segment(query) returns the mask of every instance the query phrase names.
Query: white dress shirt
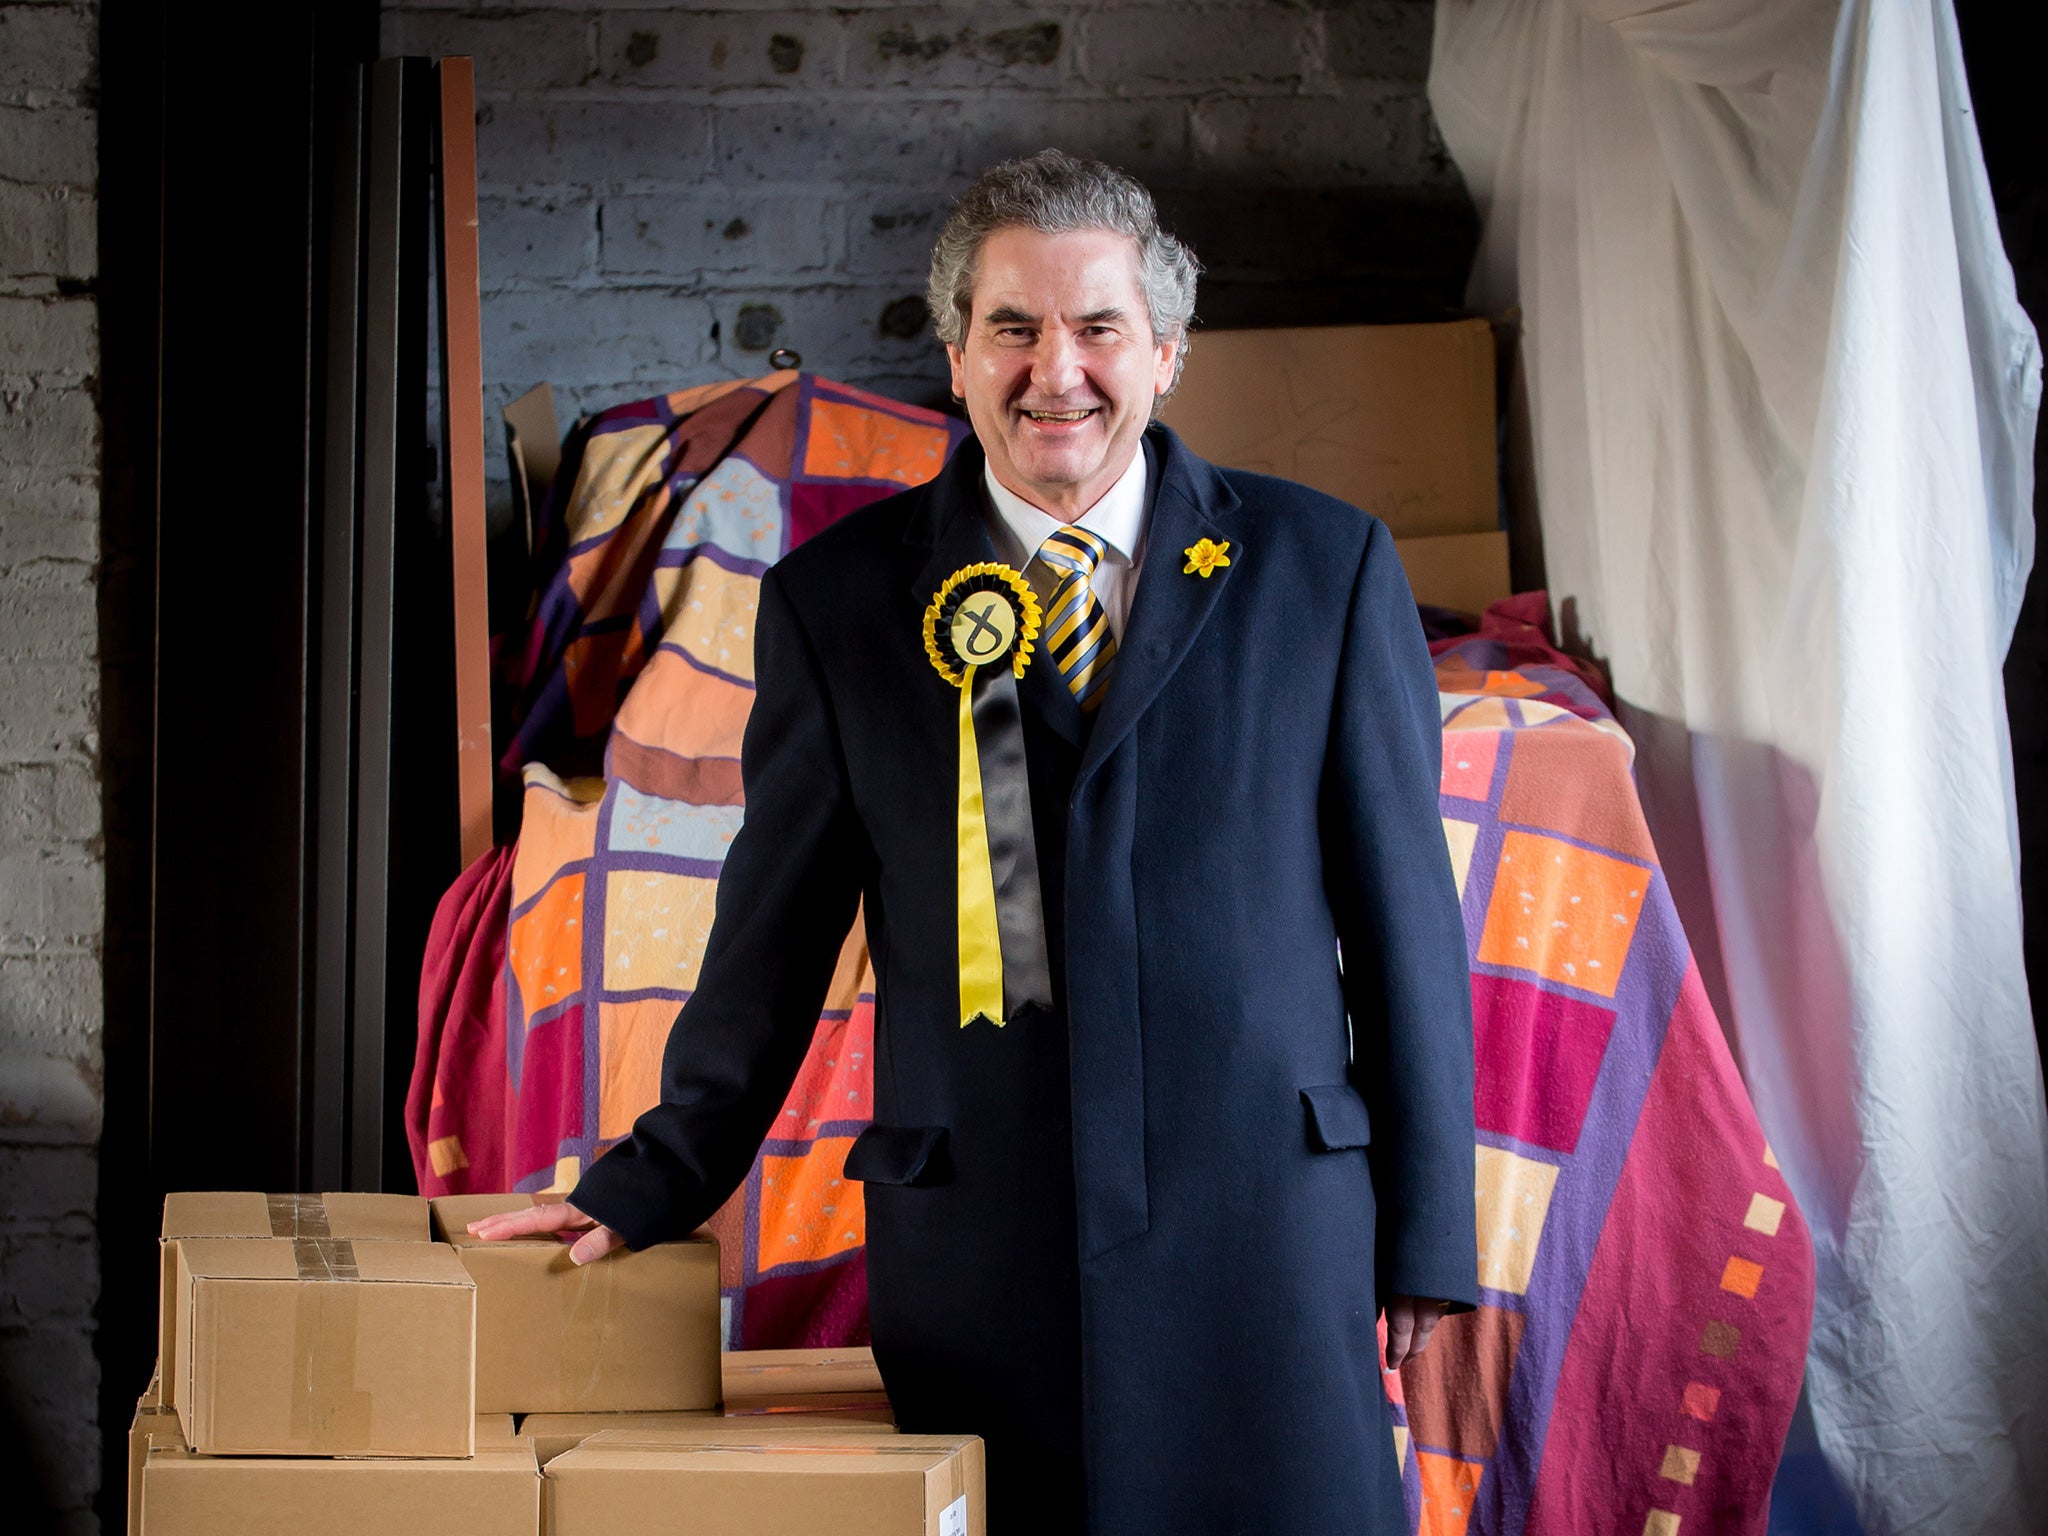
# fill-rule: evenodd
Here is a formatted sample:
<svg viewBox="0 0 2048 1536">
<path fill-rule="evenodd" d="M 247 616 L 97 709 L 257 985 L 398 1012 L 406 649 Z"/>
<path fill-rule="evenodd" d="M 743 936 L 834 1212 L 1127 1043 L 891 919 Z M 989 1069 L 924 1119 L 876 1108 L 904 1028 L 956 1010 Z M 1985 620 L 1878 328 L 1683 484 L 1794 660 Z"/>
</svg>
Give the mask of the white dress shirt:
<svg viewBox="0 0 2048 1536">
<path fill-rule="evenodd" d="M 1104 606 L 1113 636 L 1121 643 L 1143 556 L 1148 503 L 1146 455 L 1141 444 L 1125 472 L 1072 526 L 1083 527 L 1104 541 L 1107 549 L 1092 574 L 1091 587 Z M 1048 601 L 1063 572 L 1034 559 L 1045 538 L 1066 525 L 1000 484 L 991 469 L 985 468 L 985 485 L 997 516 L 990 520 L 990 531 L 1002 558 L 1024 572 L 1043 602 Z"/>
</svg>

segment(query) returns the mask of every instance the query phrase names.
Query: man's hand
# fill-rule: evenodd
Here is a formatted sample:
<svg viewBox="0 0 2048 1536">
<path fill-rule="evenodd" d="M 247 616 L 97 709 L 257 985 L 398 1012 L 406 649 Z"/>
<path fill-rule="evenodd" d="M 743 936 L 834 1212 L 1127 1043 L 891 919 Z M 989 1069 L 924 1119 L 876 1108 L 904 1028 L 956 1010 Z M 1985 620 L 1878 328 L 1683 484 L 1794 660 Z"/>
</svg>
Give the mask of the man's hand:
<svg viewBox="0 0 2048 1536">
<path fill-rule="evenodd" d="M 563 1242 L 573 1242 L 569 1256 L 577 1266 L 593 1261 L 624 1245 L 623 1235 L 598 1222 L 565 1201 L 535 1204 L 527 1209 L 498 1214 L 468 1224 L 469 1234 L 489 1242 L 542 1233 L 553 1233 Z"/>
<path fill-rule="evenodd" d="M 1425 1350 L 1441 1316 L 1444 1304 L 1436 1299 L 1400 1295 L 1389 1298 L 1384 1310 L 1385 1332 L 1385 1367 L 1391 1371 L 1416 1358 Z"/>
</svg>

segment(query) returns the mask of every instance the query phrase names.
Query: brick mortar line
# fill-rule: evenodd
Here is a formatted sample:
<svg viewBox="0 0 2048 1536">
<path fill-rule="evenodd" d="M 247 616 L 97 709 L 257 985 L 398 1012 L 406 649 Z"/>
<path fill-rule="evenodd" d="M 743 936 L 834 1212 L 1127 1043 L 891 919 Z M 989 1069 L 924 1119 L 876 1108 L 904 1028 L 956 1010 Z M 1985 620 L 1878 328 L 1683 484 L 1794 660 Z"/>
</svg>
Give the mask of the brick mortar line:
<svg viewBox="0 0 2048 1536">
<path fill-rule="evenodd" d="M 1092 80 L 1077 91 L 1064 81 L 1025 86 L 1003 81 L 945 87 L 882 83 L 872 86 L 841 84 L 811 88 L 765 85 L 718 87 L 664 86 L 627 87 L 586 85 L 494 88 L 485 83 L 479 85 L 478 105 L 660 105 L 720 108 L 785 104 L 804 108 L 815 104 L 880 106 L 977 103 L 993 97 L 1015 102 L 1047 101 L 1061 105 L 1171 101 L 1304 99 L 1338 103 L 1353 99 L 1426 97 L 1426 82 L 1403 76 L 1369 76 L 1291 81 L 1282 77 L 1247 76 L 1185 81 L 1162 80 L 1113 89 Z"/>
</svg>

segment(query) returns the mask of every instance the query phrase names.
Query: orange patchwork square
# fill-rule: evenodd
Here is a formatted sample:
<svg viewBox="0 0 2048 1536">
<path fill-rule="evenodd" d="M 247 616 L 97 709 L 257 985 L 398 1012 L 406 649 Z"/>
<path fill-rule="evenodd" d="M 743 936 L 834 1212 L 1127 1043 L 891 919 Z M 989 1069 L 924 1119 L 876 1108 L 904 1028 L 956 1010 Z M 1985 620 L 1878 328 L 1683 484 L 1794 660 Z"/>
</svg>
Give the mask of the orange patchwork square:
<svg viewBox="0 0 2048 1536">
<path fill-rule="evenodd" d="M 672 999 L 660 998 L 622 1002 L 599 1002 L 600 1039 L 599 1056 L 599 1140 L 608 1141 L 629 1135 L 635 1119 L 659 1100 L 660 1070 L 665 1046 L 680 1005 Z"/>
<path fill-rule="evenodd" d="M 1418 1449 L 1416 1455 L 1421 1497 L 1418 1536 L 1464 1536 L 1471 1517 L 1473 1502 L 1483 1469 L 1472 1463 Z"/>
<path fill-rule="evenodd" d="M 1531 971 L 1550 980 L 1612 998 L 1639 920 L 1649 874 L 1635 865 L 1554 839 L 1512 830 L 1505 836 L 1477 958 L 1482 963 Z"/>
<path fill-rule="evenodd" d="M 944 464 L 949 436 L 943 427 L 910 422 L 884 412 L 820 397 L 813 398 L 803 474 L 844 479 L 889 479 L 916 486 L 934 477 Z"/>
<path fill-rule="evenodd" d="M 737 760 L 755 692 L 743 683 L 705 673 L 671 650 L 657 650 L 620 707 L 615 720 L 618 730 L 634 741 L 672 753 L 681 758 L 720 757 Z"/>
<path fill-rule="evenodd" d="M 1720 1283 L 1721 1288 L 1748 1299 L 1755 1298 L 1764 1269 L 1761 1264 L 1732 1255 L 1728 1260 Z"/>
<path fill-rule="evenodd" d="M 532 907 L 512 922 L 508 938 L 508 962 L 528 1019 L 579 994 L 582 984 L 582 968 L 584 875 L 580 871 L 558 879 L 544 891 Z"/>
<path fill-rule="evenodd" d="M 764 1273 L 781 1264 L 822 1260 L 865 1244 L 865 1207 L 860 1184 L 844 1179 L 843 1160 L 853 1141 L 849 1136 L 817 1139 L 807 1157 L 761 1156 L 762 1179 L 758 1239 L 759 1268 Z"/>
<path fill-rule="evenodd" d="M 1720 1389 L 1698 1382 L 1689 1382 L 1684 1390 L 1681 1406 L 1686 1415 L 1702 1421 L 1711 1421 L 1717 1411 Z"/>
</svg>

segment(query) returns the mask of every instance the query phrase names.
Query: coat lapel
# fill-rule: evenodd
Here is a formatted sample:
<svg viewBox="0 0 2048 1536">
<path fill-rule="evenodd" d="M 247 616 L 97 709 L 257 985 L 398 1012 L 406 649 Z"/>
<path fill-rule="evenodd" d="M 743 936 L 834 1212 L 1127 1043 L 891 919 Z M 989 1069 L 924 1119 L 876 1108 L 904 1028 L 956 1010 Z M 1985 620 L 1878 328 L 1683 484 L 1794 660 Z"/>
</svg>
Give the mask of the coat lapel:
<svg viewBox="0 0 2048 1536">
<path fill-rule="evenodd" d="M 1105 698 L 1087 742 L 1077 781 L 1085 780 L 1127 736 L 1185 656 L 1243 555 L 1236 528 L 1239 499 L 1212 467 L 1189 452 L 1168 427 L 1155 426 L 1149 431 L 1158 452 L 1158 485 L 1150 520 L 1139 582 Z M 1231 563 L 1204 577 L 1185 573 L 1185 550 L 1204 537 L 1230 542 Z"/>
<path fill-rule="evenodd" d="M 971 438 L 958 449 L 933 485 L 923 514 L 906 533 L 906 540 L 930 545 L 930 557 L 920 565 L 910 588 L 920 617 L 948 576 L 965 566 L 999 558 L 986 526 L 983 484 L 984 454 Z M 1040 643 L 1035 649 L 1019 685 L 1020 697 L 1048 726 L 1072 745 L 1080 745 L 1085 725 L 1079 707 Z"/>
<path fill-rule="evenodd" d="M 971 437 L 958 448 L 938 477 L 931 482 L 931 491 L 920 514 L 905 532 L 906 543 L 928 547 L 930 555 L 917 568 L 909 588 L 920 616 L 947 577 L 966 565 L 997 559 L 982 515 L 982 452 Z"/>
</svg>

